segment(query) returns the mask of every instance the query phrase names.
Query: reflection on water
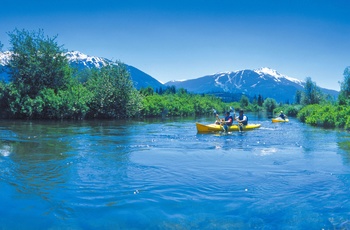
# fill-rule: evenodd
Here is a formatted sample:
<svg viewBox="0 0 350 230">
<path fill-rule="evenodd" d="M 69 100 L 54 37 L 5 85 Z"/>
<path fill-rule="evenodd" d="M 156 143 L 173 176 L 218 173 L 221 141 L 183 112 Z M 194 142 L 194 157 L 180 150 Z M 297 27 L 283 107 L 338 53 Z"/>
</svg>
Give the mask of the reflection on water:
<svg viewBox="0 0 350 230">
<path fill-rule="evenodd" d="M 341 132 L 337 133 L 337 144 L 339 148 L 340 149 L 344 151 L 343 158 L 345 164 L 349 166 L 350 166 L 350 136 L 349 132 Z"/>
<path fill-rule="evenodd" d="M 261 114 L 257 116 L 252 114 L 249 121 L 262 124 L 260 129 L 244 132 L 197 134 L 194 122 L 211 123 L 213 118 L 197 118 L 133 121 L 82 121 L 76 122 L 0 121 L 0 188 L 2 192 L 0 199 L 0 229 L 22 229 L 30 226 L 34 229 L 62 228 L 85 229 L 192 229 L 250 229 L 254 228 L 281 229 L 289 228 L 298 229 L 350 229 L 349 219 L 350 205 L 348 195 L 350 191 L 349 134 L 345 132 L 314 128 L 300 123 L 292 118 L 290 123 L 275 124 Z"/>
</svg>

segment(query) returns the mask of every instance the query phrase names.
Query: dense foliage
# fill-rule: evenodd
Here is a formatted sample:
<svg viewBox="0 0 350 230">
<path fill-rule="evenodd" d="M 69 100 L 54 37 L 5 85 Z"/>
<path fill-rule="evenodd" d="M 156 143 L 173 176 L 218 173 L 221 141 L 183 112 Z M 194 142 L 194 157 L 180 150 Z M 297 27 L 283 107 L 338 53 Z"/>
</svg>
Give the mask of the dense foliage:
<svg viewBox="0 0 350 230">
<path fill-rule="evenodd" d="M 350 67 L 347 67 L 344 71 L 343 77 L 344 75 L 344 80 L 341 84 L 341 90 L 338 98 L 339 104 L 340 105 L 349 105 L 350 103 L 350 71 Z"/>
<path fill-rule="evenodd" d="M 313 80 L 309 77 L 307 78 L 306 79 L 306 84 L 305 82 L 304 92 L 301 97 L 301 103 L 304 105 L 318 104 L 321 102 L 322 102 L 324 96 L 323 96 L 319 87 L 317 87 L 316 83 L 312 81 Z"/>
<path fill-rule="evenodd" d="M 229 106 L 224 103 L 218 98 L 213 96 L 207 95 L 189 94 L 183 89 L 179 89 L 176 93 L 176 89 L 174 87 L 170 87 L 164 94 L 153 93 L 153 89 L 151 88 L 141 89 L 141 94 L 143 94 L 143 100 L 142 102 L 143 108 L 140 115 L 143 117 L 171 116 L 180 116 L 201 115 L 205 115 L 212 114 L 214 109 L 220 113 L 225 111 L 229 109 Z"/>
<path fill-rule="evenodd" d="M 282 110 L 285 115 L 293 117 L 296 117 L 299 112 L 303 107 L 303 106 L 299 104 L 295 104 L 291 105 L 286 104 L 284 105 L 283 105 L 276 107 L 273 111 L 274 114 L 279 114 Z"/>
<path fill-rule="evenodd" d="M 124 63 L 116 62 L 108 65 L 100 69 L 77 71 L 70 67 L 63 48 L 57 44 L 56 38 L 45 37 L 42 30 L 30 32 L 25 30 L 15 30 L 9 34 L 12 54 L 9 64 L 11 83 L 0 82 L 0 117 L 5 118 L 54 119 L 115 118 L 177 116 L 210 115 L 215 111 L 221 114 L 230 109 L 243 109 L 247 111 L 264 111 L 275 114 L 282 111 L 289 116 L 297 116 L 301 121 L 311 125 L 329 128 L 341 128 L 350 129 L 350 66 L 344 70 L 344 80 L 341 84 L 341 91 L 337 101 L 322 94 L 316 83 L 307 77 L 304 91 L 296 91 L 295 104 L 278 104 L 274 98 L 264 98 L 260 95 L 254 97 L 251 102 L 247 96 L 243 95 L 239 101 L 225 103 L 220 98 L 210 95 L 201 95 L 188 93 L 185 89 L 177 89 L 173 86 L 167 88 L 153 89 L 149 87 L 137 91 L 134 87 L 129 73 Z M 3 46 L 0 41 L 0 51 Z"/>
<path fill-rule="evenodd" d="M 303 108 L 299 112 L 297 116 L 301 121 L 311 125 L 316 126 L 327 128 L 344 128 L 348 130 L 350 129 L 350 74 L 349 67 L 344 70 L 344 80 L 341 84 L 341 90 L 338 99 L 337 103 L 333 103 L 324 99 L 320 100 L 313 101 L 313 103 L 305 104 Z M 320 98 L 322 98 L 316 89 L 315 94 Z M 315 96 L 311 97 L 315 99 Z M 307 101 L 312 101 L 311 99 Z"/>
<path fill-rule="evenodd" d="M 90 109 L 87 115 L 91 118 L 126 118 L 135 116 L 141 108 L 141 97 L 137 90 L 134 87 L 128 71 L 127 70 L 126 66 L 121 63 L 117 63 L 114 65 L 109 65 L 96 70 L 93 70 L 86 83 L 86 88 L 93 94 L 88 103 Z"/>
<path fill-rule="evenodd" d="M 69 65 L 66 57 L 61 54 L 65 51 L 55 42 L 56 37 L 53 38 L 45 37 L 42 30 L 35 32 L 29 32 L 24 30 L 20 31 L 16 29 L 11 33 L 9 33 L 12 53 L 9 63 L 10 74 L 12 81 L 23 97 L 29 96 L 32 99 L 36 97 L 39 91 L 47 88 L 54 89 L 56 92 L 61 89 L 65 89 L 69 80 L 69 74 L 65 71 L 69 71 Z"/>
<path fill-rule="evenodd" d="M 275 99 L 269 98 L 268 98 L 264 101 L 263 106 L 266 110 L 267 112 L 271 112 L 277 107 L 277 103 Z"/>
<path fill-rule="evenodd" d="M 330 104 L 324 105 L 315 104 L 304 107 L 298 114 L 298 117 L 301 121 L 311 125 L 316 126 L 327 128 L 341 128 L 350 129 L 350 107 L 346 106 L 338 105 L 340 106 L 334 106 Z"/>
<path fill-rule="evenodd" d="M 1 117 L 14 118 L 63 119 L 104 118 L 125 118 L 134 116 L 140 112 L 142 99 L 139 93 L 133 86 L 129 73 L 123 63 L 113 63 L 101 69 L 82 73 L 83 76 L 73 74 L 75 71 L 70 67 L 67 59 L 63 54 L 63 49 L 55 41 L 56 37 L 53 38 L 45 37 L 42 31 L 32 32 L 15 30 L 11 34 L 9 32 L 12 55 L 9 63 L 11 82 L 7 84 L 0 82 L 0 91 Z M 85 81 L 80 81 L 83 77 Z"/>
</svg>

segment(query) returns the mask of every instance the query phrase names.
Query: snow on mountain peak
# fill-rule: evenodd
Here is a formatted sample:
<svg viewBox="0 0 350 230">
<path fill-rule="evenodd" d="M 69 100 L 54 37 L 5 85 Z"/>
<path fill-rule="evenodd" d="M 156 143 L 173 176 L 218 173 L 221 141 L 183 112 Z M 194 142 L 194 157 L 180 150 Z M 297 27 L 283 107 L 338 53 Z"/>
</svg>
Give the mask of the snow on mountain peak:
<svg viewBox="0 0 350 230">
<path fill-rule="evenodd" d="M 0 52 L 0 65 L 4 65 L 2 66 L 8 65 L 12 52 L 10 51 L 3 51 L 5 52 Z"/>
<path fill-rule="evenodd" d="M 272 76 L 276 78 L 286 77 L 286 76 L 279 74 L 276 70 L 269 68 L 265 67 L 261 67 L 263 68 L 260 68 L 253 71 L 259 74 L 267 74 Z"/>
<path fill-rule="evenodd" d="M 302 85 L 303 81 L 302 81 L 298 79 L 289 77 L 285 75 L 283 75 L 279 73 L 275 70 L 267 67 L 263 67 L 255 70 L 253 71 L 257 73 L 260 75 L 269 75 L 275 78 L 275 81 L 281 81 L 282 78 L 284 78 L 297 84 Z"/>
<path fill-rule="evenodd" d="M 99 57 L 86 55 L 78 51 L 70 51 L 63 54 L 66 55 L 66 56 L 69 62 L 83 62 L 84 65 L 88 67 L 93 67 L 100 68 L 107 65 L 110 61 L 107 59 Z M 8 65 L 9 62 L 11 58 L 12 52 L 10 51 L 3 51 L 5 52 L 0 52 L 0 65 L 4 65 L 2 66 Z"/>
<path fill-rule="evenodd" d="M 97 68 L 100 68 L 107 65 L 109 61 L 106 59 L 100 57 L 92 56 L 87 55 L 82 53 L 78 51 L 70 51 L 66 53 L 65 53 L 67 58 L 69 62 L 76 62 L 83 61 L 85 66 L 92 66 L 92 65 Z"/>
</svg>

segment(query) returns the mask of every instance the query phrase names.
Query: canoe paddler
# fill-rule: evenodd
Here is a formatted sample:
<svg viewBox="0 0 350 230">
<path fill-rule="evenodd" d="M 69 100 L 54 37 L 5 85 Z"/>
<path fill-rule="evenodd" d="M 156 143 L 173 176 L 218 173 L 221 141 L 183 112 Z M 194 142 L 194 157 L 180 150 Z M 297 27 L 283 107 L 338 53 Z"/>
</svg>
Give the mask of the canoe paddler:
<svg viewBox="0 0 350 230">
<path fill-rule="evenodd" d="M 280 113 L 279 117 L 284 120 L 288 117 L 282 112 L 284 111 L 280 111 Z"/>
<path fill-rule="evenodd" d="M 219 118 L 218 114 L 216 114 L 216 120 L 215 124 L 221 125 L 223 128 L 223 130 L 227 132 L 229 127 L 233 124 L 233 122 L 234 118 L 231 116 L 229 111 L 227 112 L 225 112 L 225 117 L 222 119 Z"/>
<path fill-rule="evenodd" d="M 241 126 L 241 124 L 244 125 L 248 125 L 248 118 L 245 114 L 244 116 L 244 111 L 242 110 L 239 111 L 239 117 L 238 115 L 235 119 Z"/>
<path fill-rule="evenodd" d="M 233 117 L 231 116 L 229 111 L 225 113 L 225 117 L 223 122 L 221 123 L 223 123 L 223 127 L 225 131 L 226 132 L 227 132 L 229 128 L 233 123 Z"/>
</svg>

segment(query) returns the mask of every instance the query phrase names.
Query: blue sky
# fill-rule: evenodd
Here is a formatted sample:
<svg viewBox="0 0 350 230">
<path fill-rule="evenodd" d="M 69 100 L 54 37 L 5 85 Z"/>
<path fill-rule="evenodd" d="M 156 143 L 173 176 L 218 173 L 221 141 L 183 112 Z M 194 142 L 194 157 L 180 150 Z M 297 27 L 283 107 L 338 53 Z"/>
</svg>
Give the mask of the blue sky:
<svg viewBox="0 0 350 230">
<path fill-rule="evenodd" d="M 350 3 L 344 0 L 224 0 L 164 0 L 160 1 L 114 0 L 86 1 L 64 0 L 34 0 L 30 1 L 4 0 L 0 4 L 0 40 L 4 45 L 3 51 L 9 48 L 7 33 L 17 28 L 31 30 L 43 29 L 45 34 L 49 36 L 58 35 L 57 42 L 69 51 L 77 50 L 89 55 L 98 56 L 120 61 L 138 68 L 162 82 L 196 78 L 215 73 L 265 67 L 276 69 L 279 73 L 302 80 L 309 76 L 319 87 L 340 90 L 339 81 L 343 81 L 343 71 L 350 63 Z"/>
</svg>

